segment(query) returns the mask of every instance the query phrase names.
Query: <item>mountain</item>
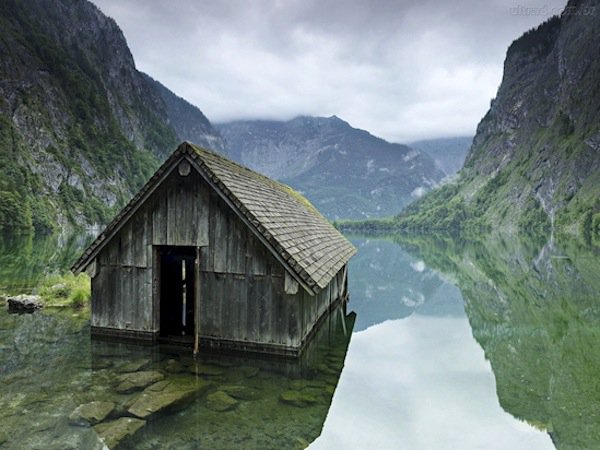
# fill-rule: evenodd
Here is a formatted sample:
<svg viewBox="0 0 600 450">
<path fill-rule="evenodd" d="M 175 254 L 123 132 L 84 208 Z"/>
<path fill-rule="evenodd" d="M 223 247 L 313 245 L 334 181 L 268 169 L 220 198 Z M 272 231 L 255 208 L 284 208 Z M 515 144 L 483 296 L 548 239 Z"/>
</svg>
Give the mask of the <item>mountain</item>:
<svg viewBox="0 0 600 450">
<path fill-rule="evenodd" d="M 436 185 L 444 176 L 431 157 L 424 153 L 404 145 L 389 143 L 362 130 L 351 127 L 348 123 L 335 116 L 326 118 L 303 116 L 286 122 L 270 121 L 240 121 L 217 125 L 226 142 L 226 155 L 268 176 L 281 180 L 302 193 L 329 219 L 360 219 L 390 215 L 398 211 Z"/>
<path fill-rule="evenodd" d="M 440 229 L 463 228 L 469 224 L 504 228 L 509 230 L 556 227 L 571 233 L 599 236 L 600 230 L 600 56 L 600 17 L 598 0 L 571 0 L 560 17 L 555 17 L 526 33 L 509 47 L 505 60 L 503 80 L 489 110 L 478 126 L 475 138 L 457 182 L 445 186 L 408 208 L 396 221 L 397 226 L 403 228 Z"/>
<path fill-rule="evenodd" d="M 423 151 L 433 158 L 440 168 L 448 175 L 453 175 L 459 171 L 463 166 L 467 154 L 473 140 L 473 137 L 451 137 L 417 141 L 407 144 L 411 147 Z"/>
<path fill-rule="evenodd" d="M 220 153 L 224 152 L 225 145 L 222 137 L 203 113 L 200 109 L 175 94 L 163 85 L 146 74 L 140 73 L 152 87 L 153 86 L 155 92 L 159 94 L 163 101 L 166 108 L 167 120 L 180 141 L 184 140 L 188 140 L 203 147 L 214 150 Z"/>
<path fill-rule="evenodd" d="M 178 142 L 187 139 L 222 150 L 222 139 L 201 112 L 137 69 L 124 37 L 116 23 L 87 0 L 3 0 L 0 4 L 0 232 L 49 231 L 74 225 L 105 224 L 146 180 L 162 160 L 174 149 Z"/>
</svg>

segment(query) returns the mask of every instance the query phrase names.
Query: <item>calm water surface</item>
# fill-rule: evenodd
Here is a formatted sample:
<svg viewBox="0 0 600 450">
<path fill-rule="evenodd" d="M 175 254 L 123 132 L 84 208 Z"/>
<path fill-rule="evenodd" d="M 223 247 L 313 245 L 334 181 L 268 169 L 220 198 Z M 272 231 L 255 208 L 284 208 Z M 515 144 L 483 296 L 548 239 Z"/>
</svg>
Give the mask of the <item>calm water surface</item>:
<svg viewBox="0 0 600 450">
<path fill-rule="evenodd" d="M 30 448 L 49 449 L 104 448 L 98 434 L 121 441 L 118 448 L 161 449 L 268 449 L 442 449 L 600 449 L 600 260 L 596 251 L 577 244 L 536 239 L 492 238 L 470 243 L 420 238 L 383 239 L 350 237 L 359 250 L 350 267 L 351 300 L 346 311 L 339 310 L 327 321 L 301 360 L 293 363 L 209 355 L 197 360 L 177 348 L 153 348 L 89 341 L 89 311 L 50 311 L 20 316 L 0 311 L 0 448 Z M 85 238 L 65 240 L 58 251 L 55 239 L 0 244 L 0 291 L 34 290 L 42 273 L 67 265 Z M 102 402 L 111 410 L 96 427 L 74 425 L 73 410 L 92 401 Z M 120 420 L 142 410 L 149 411 L 137 433 L 127 429 Z"/>
</svg>

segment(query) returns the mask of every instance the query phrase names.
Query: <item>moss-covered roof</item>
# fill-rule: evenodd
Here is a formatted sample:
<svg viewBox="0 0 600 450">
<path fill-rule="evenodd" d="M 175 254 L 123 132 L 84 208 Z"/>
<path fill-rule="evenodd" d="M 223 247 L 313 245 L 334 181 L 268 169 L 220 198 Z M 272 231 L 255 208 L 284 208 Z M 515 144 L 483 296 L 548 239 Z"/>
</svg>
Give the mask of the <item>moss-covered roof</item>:
<svg viewBox="0 0 600 450">
<path fill-rule="evenodd" d="M 221 195 L 226 198 L 234 209 L 287 267 L 298 278 L 314 292 L 326 287 L 331 279 L 357 251 L 351 243 L 329 223 L 307 199 L 289 187 L 233 162 L 222 156 L 186 142 L 181 144 L 150 180 L 104 231 L 73 266 L 74 271 L 81 271 L 92 261 L 106 241 L 110 239 L 156 188 L 164 178 L 164 174 L 174 167 L 183 158 L 187 158 Z"/>
</svg>

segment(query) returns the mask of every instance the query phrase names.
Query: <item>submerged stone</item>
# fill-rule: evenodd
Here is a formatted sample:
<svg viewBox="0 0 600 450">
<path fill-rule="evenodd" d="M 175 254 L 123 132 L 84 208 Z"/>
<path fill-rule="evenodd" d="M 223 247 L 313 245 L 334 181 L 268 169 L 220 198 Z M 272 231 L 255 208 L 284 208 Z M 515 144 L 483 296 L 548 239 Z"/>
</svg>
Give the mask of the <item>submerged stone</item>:
<svg viewBox="0 0 600 450">
<path fill-rule="evenodd" d="M 224 372 L 223 370 L 217 367 L 211 365 L 201 364 L 193 364 L 189 369 L 190 372 L 197 375 L 206 376 L 221 376 Z"/>
<path fill-rule="evenodd" d="M 226 393 L 222 391 L 217 391 L 212 393 L 207 396 L 207 402 L 206 407 L 214 411 L 222 412 L 230 410 L 237 406 L 238 401 L 236 400 Z"/>
<path fill-rule="evenodd" d="M 22 295 L 14 296 L 5 298 L 8 304 L 8 311 L 11 313 L 32 313 L 37 310 L 42 308 L 43 304 L 40 297 L 36 295 L 26 295 Z"/>
<path fill-rule="evenodd" d="M 132 400 L 127 412 L 138 417 L 146 419 L 157 413 L 169 410 L 174 410 L 179 409 L 187 405 L 196 395 L 207 391 L 213 384 L 203 380 L 164 380 L 156 383 L 150 386 Z"/>
<path fill-rule="evenodd" d="M 339 370 L 330 367 L 324 363 L 322 363 L 317 366 L 317 370 L 323 374 L 336 376 L 339 374 Z"/>
<path fill-rule="evenodd" d="M 317 403 L 317 398 L 311 393 L 303 391 L 288 390 L 283 392 L 280 396 L 280 400 L 284 403 L 292 405 L 298 407 L 306 407 L 311 405 Z"/>
<path fill-rule="evenodd" d="M 96 371 L 99 370 L 108 368 L 112 366 L 113 366 L 113 361 L 107 358 L 96 358 L 92 360 L 91 366 L 92 370 Z"/>
<path fill-rule="evenodd" d="M 122 393 L 129 393 L 138 390 L 140 390 L 156 382 L 164 379 L 164 375 L 157 371 L 142 371 L 140 372 L 134 372 L 119 376 L 117 379 L 119 383 L 116 389 L 117 392 Z"/>
<path fill-rule="evenodd" d="M 80 405 L 73 411 L 69 417 L 69 422 L 74 425 L 84 426 L 87 425 L 94 425 L 104 420 L 115 408 L 115 404 L 111 402 L 93 401 L 92 402 Z"/>
<path fill-rule="evenodd" d="M 261 392 L 256 389 L 244 386 L 238 385 L 225 385 L 220 387 L 220 390 L 224 392 L 230 396 L 236 399 L 243 400 L 258 400 L 261 396 Z"/>
<path fill-rule="evenodd" d="M 296 390 L 300 390 L 304 389 L 308 387 L 323 388 L 327 385 L 324 380 L 318 379 L 296 379 L 291 381 L 290 385 L 291 389 Z"/>
<path fill-rule="evenodd" d="M 151 362 L 149 359 L 145 358 L 144 359 L 140 359 L 132 361 L 120 367 L 119 366 L 119 371 L 122 372 L 137 372 L 141 370 L 146 368 L 150 363 Z"/>
<path fill-rule="evenodd" d="M 113 449 L 117 447 L 121 441 L 128 437 L 132 436 L 147 423 L 146 421 L 139 419 L 127 417 L 123 417 L 114 421 L 101 423 L 95 426 L 94 429 L 109 449 Z"/>
<path fill-rule="evenodd" d="M 175 359 L 168 359 L 164 367 L 164 370 L 169 373 L 180 373 L 186 370 L 186 367 L 179 361 Z"/>
<path fill-rule="evenodd" d="M 256 376 L 260 371 L 260 369 L 256 367 L 247 366 L 243 366 L 239 368 L 239 371 L 247 378 L 252 378 Z"/>
</svg>

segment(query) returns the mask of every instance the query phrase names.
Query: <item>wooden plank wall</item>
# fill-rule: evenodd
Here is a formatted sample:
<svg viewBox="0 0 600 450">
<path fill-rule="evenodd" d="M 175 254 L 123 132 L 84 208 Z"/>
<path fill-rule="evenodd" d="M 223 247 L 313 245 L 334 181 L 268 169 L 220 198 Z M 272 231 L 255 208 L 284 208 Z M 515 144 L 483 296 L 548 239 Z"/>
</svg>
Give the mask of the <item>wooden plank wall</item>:
<svg viewBox="0 0 600 450">
<path fill-rule="evenodd" d="M 93 294 L 92 303 L 92 326 L 155 332 L 159 327 L 159 317 L 156 311 L 156 290 L 153 291 L 153 279 L 158 279 L 154 273 L 155 258 L 154 247 L 161 245 L 178 245 L 198 247 L 208 246 L 208 222 L 209 188 L 200 178 L 199 174 L 193 172 L 187 177 L 181 177 L 175 170 L 161 186 L 111 240 L 97 257 L 97 274 L 92 281 Z"/>
<path fill-rule="evenodd" d="M 284 294 L 284 269 L 257 238 L 216 193 L 211 192 L 209 214 L 209 243 L 208 248 L 203 249 L 201 260 L 201 277 L 200 336 L 215 337 L 223 337 L 239 341 L 290 346 L 298 346 L 301 340 L 299 321 L 299 304 L 294 296 Z"/>
<path fill-rule="evenodd" d="M 300 309 L 299 313 L 301 318 L 301 338 L 303 341 L 312 330 L 315 324 L 323 314 L 325 314 L 331 305 L 339 298 L 343 295 L 344 276 L 348 274 L 343 266 L 331 281 L 327 287 L 322 290 L 315 296 L 311 296 L 303 290 L 299 293 L 298 303 L 300 304 Z"/>
<path fill-rule="evenodd" d="M 152 286 L 158 278 L 156 245 L 200 247 L 200 305 L 196 305 L 198 309 L 200 335 L 294 347 L 300 345 L 315 323 L 339 295 L 343 283 L 341 270 L 327 288 L 312 298 L 301 287 L 296 294 L 290 295 L 284 293 L 285 270 L 251 231 L 195 171 L 182 178 L 175 170 L 143 206 L 100 253 L 97 259 L 97 274 L 93 279 L 92 326 L 155 332 L 159 330 L 158 286 Z"/>
</svg>

